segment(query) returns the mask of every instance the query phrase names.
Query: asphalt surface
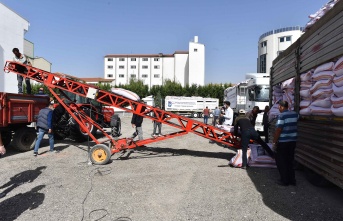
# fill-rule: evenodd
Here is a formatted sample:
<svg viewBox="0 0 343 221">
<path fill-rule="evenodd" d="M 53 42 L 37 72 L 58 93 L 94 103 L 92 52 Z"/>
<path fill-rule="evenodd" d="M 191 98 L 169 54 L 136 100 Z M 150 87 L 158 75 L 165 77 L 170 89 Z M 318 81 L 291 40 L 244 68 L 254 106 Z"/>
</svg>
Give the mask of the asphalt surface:
<svg viewBox="0 0 343 221">
<path fill-rule="evenodd" d="M 0 200 L 0 221 L 12 220 L 26 221 L 37 220 L 114 220 L 129 221 L 224 220 L 343 220 L 343 190 L 337 187 L 319 188 L 312 185 L 306 180 L 302 171 L 296 171 L 297 186 L 282 187 L 275 184 L 279 174 L 276 169 L 262 168 L 250 168 L 246 170 L 227 167 L 228 161 L 235 154 L 235 150 L 214 143 L 193 134 L 187 135 L 150 144 L 145 147 L 114 154 L 109 164 L 102 166 L 88 165 L 88 143 L 76 143 L 70 140 L 57 141 L 55 146 L 59 153 L 48 153 L 48 139 L 43 140 L 38 156 L 34 157 L 32 151 L 21 153 L 8 149 L 8 154 L 1 159 L 0 190 L 3 196 Z M 122 138 L 131 135 L 134 130 L 130 124 L 130 113 L 122 117 Z M 149 138 L 152 132 L 152 122 L 146 118 L 143 125 L 144 137 Z M 162 125 L 162 133 L 174 132 L 174 128 Z M 90 146 L 95 145 L 90 141 Z"/>
</svg>

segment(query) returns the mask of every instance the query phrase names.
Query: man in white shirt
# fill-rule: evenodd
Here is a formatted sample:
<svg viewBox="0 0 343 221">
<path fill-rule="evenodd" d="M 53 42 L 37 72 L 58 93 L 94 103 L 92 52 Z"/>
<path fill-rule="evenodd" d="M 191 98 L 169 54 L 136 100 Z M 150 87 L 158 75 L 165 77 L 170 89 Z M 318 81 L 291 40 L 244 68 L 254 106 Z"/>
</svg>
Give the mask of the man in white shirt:
<svg viewBox="0 0 343 221">
<path fill-rule="evenodd" d="M 21 54 L 18 48 L 13 48 L 12 52 L 13 52 L 15 56 L 14 55 L 13 61 L 24 64 L 25 65 L 31 65 L 30 61 L 27 59 L 25 55 Z M 23 94 L 23 86 L 22 84 L 23 80 L 23 76 L 19 75 L 17 75 L 18 85 L 18 92 L 19 94 Z M 27 94 L 31 94 L 31 87 L 30 80 L 29 78 L 25 78 L 26 88 Z M 16 65 L 16 67 L 17 71 L 23 73 L 27 72 L 27 70 L 25 67 L 18 65 Z"/>
<path fill-rule="evenodd" d="M 225 101 L 224 103 L 225 111 L 225 116 L 224 114 L 225 122 L 224 120 L 223 125 L 232 126 L 233 120 L 233 111 L 231 107 L 230 108 L 230 103 L 229 101 Z"/>
</svg>

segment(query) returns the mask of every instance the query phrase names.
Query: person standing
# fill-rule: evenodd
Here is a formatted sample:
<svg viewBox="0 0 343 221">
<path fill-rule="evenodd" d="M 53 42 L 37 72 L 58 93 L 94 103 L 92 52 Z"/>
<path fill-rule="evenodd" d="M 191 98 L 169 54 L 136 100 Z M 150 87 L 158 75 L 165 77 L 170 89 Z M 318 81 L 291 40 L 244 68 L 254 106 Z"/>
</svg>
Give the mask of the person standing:
<svg viewBox="0 0 343 221">
<path fill-rule="evenodd" d="M 54 150 L 54 143 L 53 124 L 53 104 L 49 103 L 49 106 L 40 110 L 38 115 L 37 122 L 38 135 L 37 140 L 35 144 L 34 151 L 34 156 L 38 156 L 38 150 L 42 139 L 45 134 L 48 134 L 49 139 L 50 151 L 50 152 L 54 152 L 56 153 L 59 151 Z"/>
<path fill-rule="evenodd" d="M 132 138 L 135 138 L 138 134 L 138 139 L 141 140 L 143 140 L 143 133 L 142 126 L 143 120 L 143 116 L 137 115 L 138 114 L 133 114 L 132 116 L 131 123 L 133 128 L 135 128 L 135 132 L 132 134 Z M 141 112 L 141 113 L 145 112 L 146 109 L 145 106 L 143 106 Z"/>
<path fill-rule="evenodd" d="M 245 110 L 241 109 L 240 111 L 239 109 L 239 115 L 236 117 L 234 125 L 234 135 L 237 136 L 238 134 L 238 127 L 240 128 L 241 136 L 242 156 L 242 169 L 246 169 L 247 167 L 247 151 L 250 140 L 251 139 L 255 140 L 256 142 L 260 144 L 269 155 L 274 158 L 274 154 L 270 147 L 263 141 L 255 129 L 250 120 L 245 114 L 246 114 Z"/>
<path fill-rule="evenodd" d="M 266 106 L 265 107 L 263 117 L 262 123 L 264 131 L 265 141 L 267 143 L 269 143 L 269 118 L 268 114 L 270 109 L 268 105 Z"/>
<path fill-rule="evenodd" d="M 204 114 L 203 119 L 204 117 L 204 123 L 207 124 L 208 123 L 208 119 L 210 114 L 210 111 L 207 106 L 206 107 L 203 111 L 203 116 Z"/>
<path fill-rule="evenodd" d="M 6 150 L 4 146 L 2 140 L 2 136 L 0 131 L 0 155 L 2 155 L 6 154 Z"/>
<path fill-rule="evenodd" d="M 218 119 L 219 121 L 220 114 L 221 112 L 219 108 L 217 107 L 216 107 L 213 114 L 213 123 L 212 121 L 213 126 L 215 126 L 217 122 Z"/>
<path fill-rule="evenodd" d="M 153 123 L 153 130 L 152 137 L 161 136 L 162 136 L 161 130 L 162 126 L 162 123 L 154 120 L 152 121 Z M 155 112 L 153 112 L 153 117 L 157 117 L 155 115 Z M 158 127 L 158 132 L 156 135 L 156 131 Z M 156 108 L 159 108 L 159 106 L 156 106 Z"/>
<path fill-rule="evenodd" d="M 295 111 L 289 111 L 288 109 L 289 105 L 287 101 L 279 101 L 279 109 L 280 113 L 277 120 L 273 143 L 273 149 L 276 153 L 276 163 L 280 176 L 280 180 L 276 181 L 278 185 L 286 186 L 291 185 L 296 185 L 295 172 L 293 168 L 294 154 L 296 146 L 297 134 L 297 123 L 299 116 Z"/>
<path fill-rule="evenodd" d="M 230 103 L 229 101 L 225 101 L 224 104 L 225 114 L 223 116 L 224 120 L 223 125 L 232 126 L 233 122 L 233 111 L 231 107 L 230 108 Z"/>
<path fill-rule="evenodd" d="M 259 112 L 259 108 L 258 106 L 254 106 L 252 110 L 246 113 L 246 115 L 250 120 L 251 123 L 255 128 L 257 116 Z"/>
<path fill-rule="evenodd" d="M 13 61 L 26 65 L 31 65 L 30 61 L 27 59 L 25 55 L 21 54 L 18 48 L 13 48 L 12 52 L 13 52 L 15 56 L 14 55 Z M 18 84 L 18 92 L 19 94 L 23 94 L 23 84 L 22 84 L 24 77 L 18 74 L 17 76 Z M 27 94 L 31 94 L 31 87 L 30 80 L 29 78 L 25 78 L 26 88 Z M 17 68 L 18 72 L 25 73 L 27 72 L 27 69 L 25 67 L 18 65 L 16 65 L 16 70 Z"/>
</svg>

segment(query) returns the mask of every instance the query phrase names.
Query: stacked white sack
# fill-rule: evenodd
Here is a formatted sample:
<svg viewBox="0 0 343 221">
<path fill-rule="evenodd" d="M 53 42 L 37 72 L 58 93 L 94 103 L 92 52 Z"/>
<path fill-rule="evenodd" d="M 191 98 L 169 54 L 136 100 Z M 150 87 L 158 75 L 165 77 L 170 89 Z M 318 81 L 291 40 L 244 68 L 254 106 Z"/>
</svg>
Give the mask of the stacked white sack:
<svg viewBox="0 0 343 221">
<path fill-rule="evenodd" d="M 343 57 L 341 57 L 335 64 L 333 68 L 334 77 L 333 78 L 333 87 L 332 85 L 333 92 L 331 96 L 331 100 L 332 104 L 331 109 L 332 113 L 336 116 L 343 116 Z"/>
</svg>

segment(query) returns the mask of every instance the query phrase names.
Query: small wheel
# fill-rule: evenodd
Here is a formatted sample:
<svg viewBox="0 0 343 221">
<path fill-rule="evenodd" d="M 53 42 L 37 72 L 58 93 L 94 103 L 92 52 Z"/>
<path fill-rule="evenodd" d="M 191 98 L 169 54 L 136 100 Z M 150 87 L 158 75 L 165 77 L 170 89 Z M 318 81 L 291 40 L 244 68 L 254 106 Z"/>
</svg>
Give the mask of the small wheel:
<svg viewBox="0 0 343 221">
<path fill-rule="evenodd" d="M 198 114 L 197 113 L 193 113 L 193 117 L 196 118 L 198 117 Z"/>
<path fill-rule="evenodd" d="M 204 114 L 202 112 L 201 117 L 204 118 Z"/>
<path fill-rule="evenodd" d="M 90 158 L 93 164 L 98 165 L 102 165 L 107 164 L 111 156 L 111 154 L 110 150 L 106 145 L 102 144 L 98 144 L 94 146 L 93 146 L 90 151 L 91 151 Z"/>
<path fill-rule="evenodd" d="M 210 118 L 213 118 L 214 115 L 211 113 L 210 114 Z"/>
</svg>

